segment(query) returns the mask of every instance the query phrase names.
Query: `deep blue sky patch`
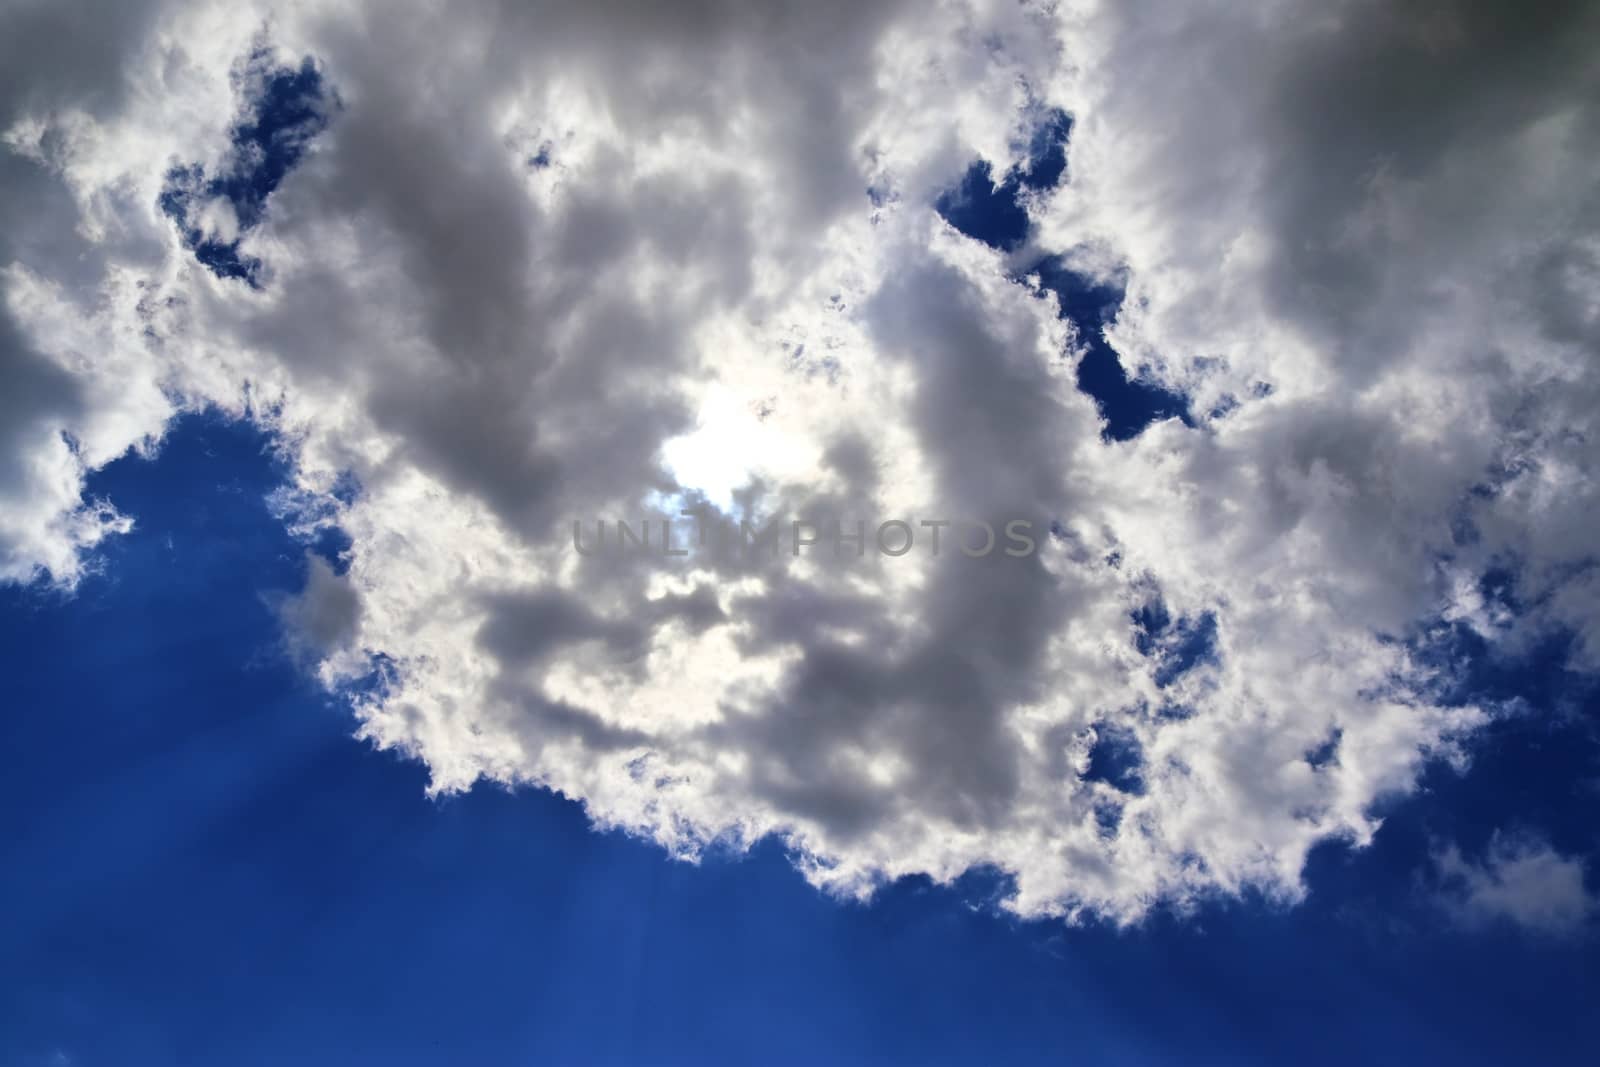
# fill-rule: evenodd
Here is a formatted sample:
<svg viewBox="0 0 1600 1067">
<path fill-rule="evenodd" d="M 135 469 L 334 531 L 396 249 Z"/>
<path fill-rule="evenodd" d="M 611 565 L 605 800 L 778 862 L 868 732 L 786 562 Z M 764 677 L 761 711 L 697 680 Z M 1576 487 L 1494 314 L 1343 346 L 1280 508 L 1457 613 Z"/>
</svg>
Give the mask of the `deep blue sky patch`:
<svg viewBox="0 0 1600 1067">
<path fill-rule="evenodd" d="M 1105 423 L 1104 438 L 1117 441 L 1133 438 L 1153 422 L 1176 417 L 1193 426 L 1186 397 L 1137 376 L 1130 376 L 1101 330 L 1113 320 L 1124 299 L 1121 285 L 1108 281 L 1098 281 L 1070 268 L 1060 255 L 1047 255 L 1020 273 L 1037 276 L 1041 287 L 1057 295 L 1062 315 L 1074 323 L 1087 350 L 1077 369 L 1077 387 L 1094 398 Z M 999 251 L 1012 252 L 1026 244 L 1031 225 L 1025 204 L 1026 192 L 1050 189 L 1065 178 L 1072 119 L 1065 111 L 1050 110 L 1035 128 L 1026 165 L 1011 168 L 999 182 L 989 161 L 975 160 L 956 187 L 937 198 L 935 209 L 954 229 Z"/>
<path fill-rule="evenodd" d="M 1053 108 L 1041 117 L 1029 141 L 1029 155 L 1023 164 L 1011 168 L 997 181 L 990 161 L 980 159 L 971 164 L 956 187 L 939 196 L 934 207 L 954 229 L 1001 251 L 1010 251 L 1024 244 L 1031 224 L 1023 201 L 1024 191 L 1042 192 L 1057 185 L 1065 175 L 1071 119 L 1067 113 Z"/>
<path fill-rule="evenodd" d="M 1153 599 L 1130 614 L 1135 626 L 1135 644 L 1142 654 L 1159 660 L 1160 665 L 1155 675 L 1156 684 L 1164 688 L 1195 667 L 1216 656 L 1216 617 L 1210 613 L 1173 618 L 1162 601 Z"/>
<path fill-rule="evenodd" d="M 1111 724 L 1098 724 L 1095 740 L 1089 751 L 1089 765 L 1083 776 L 1084 780 L 1105 782 L 1123 793 L 1136 794 L 1144 792 L 1140 773 L 1144 758 L 1141 746 L 1131 731 Z"/>
<path fill-rule="evenodd" d="M 1154 422 L 1176 417 L 1191 425 L 1187 401 L 1182 395 L 1128 374 L 1114 349 L 1104 338 L 1103 327 L 1114 319 L 1124 297 L 1121 287 L 1113 283 L 1094 280 L 1068 267 L 1059 256 L 1047 257 L 1033 268 L 1042 288 L 1056 295 L 1063 315 L 1074 323 L 1086 351 L 1077 368 L 1077 386 L 1094 399 L 1105 421 L 1104 438 L 1118 441 L 1130 439 Z"/>
<path fill-rule="evenodd" d="M 1028 235 L 1030 223 L 1026 210 L 1018 199 L 1021 185 L 1015 173 L 1008 174 L 1001 182 L 995 182 L 990 162 L 980 159 L 971 165 L 956 188 L 941 195 L 934 206 L 940 215 L 958 231 L 1002 251 L 1009 251 L 1021 245 Z"/>
<path fill-rule="evenodd" d="M 174 220 L 196 259 L 219 277 L 243 280 L 254 286 L 258 283 L 259 261 L 240 252 L 240 239 L 224 240 L 206 233 L 196 217 L 209 201 L 220 198 L 231 204 L 241 235 L 260 224 L 269 197 L 304 154 L 311 139 L 326 125 L 328 100 L 321 74 L 309 56 L 297 67 L 272 67 L 266 52 L 254 54 L 235 83 L 246 98 L 245 108 L 230 130 L 230 151 L 220 173 L 208 177 L 200 164 L 176 165 L 168 173 L 159 201 L 162 211 Z"/>
<path fill-rule="evenodd" d="M 1067 149 L 1072 127 L 1071 115 L 1059 109 L 1049 109 L 1035 128 L 1029 144 L 1029 157 L 1026 163 L 1016 174 L 1018 180 L 1024 187 L 1037 191 L 1053 188 L 1063 180 L 1067 165 Z"/>
</svg>

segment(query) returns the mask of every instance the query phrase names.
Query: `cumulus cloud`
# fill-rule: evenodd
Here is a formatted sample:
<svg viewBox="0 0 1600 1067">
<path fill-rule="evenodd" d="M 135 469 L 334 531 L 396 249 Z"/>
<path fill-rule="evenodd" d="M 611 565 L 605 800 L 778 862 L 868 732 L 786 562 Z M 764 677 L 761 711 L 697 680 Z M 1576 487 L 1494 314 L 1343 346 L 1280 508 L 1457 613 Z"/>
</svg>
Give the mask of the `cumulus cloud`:
<svg viewBox="0 0 1600 1067">
<path fill-rule="evenodd" d="M 313 562 L 309 588 L 282 612 L 327 684 L 349 694 L 364 738 L 425 760 L 439 792 L 487 779 L 552 788 L 680 855 L 781 834 L 815 883 L 848 894 L 918 871 L 944 880 L 982 863 L 1010 873 L 1018 913 L 1137 918 L 1154 905 L 1255 886 L 1293 899 L 1308 849 L 1325 839 L 1369 840 L 1377 798 L 1410 789 L 1427 758 L 1454 757 L 1488 713 L 1456 695 L 1450 635 L 1466 626 L 1508 649 L 1556 626 L 1579 634 L 1575 666 L 1594 667 L 1600 603 L 1592 592 L 1597 327 L 1596 60 L 1578 46 L 1594 17 L 1585 6 L 1310 4 L 1013 4 L 474 3 L 408 11 L 358 3 L 215 7 L 173 2 L 133 8 L 66 68 L 17 46 L 7 61 L 4 256 L 3 575 L 74 581 L 97 540 L 129 520 L 80 494 L 84 472 L 157 437 L 175 410 L 215 405 L 272 427 L 297 473 L 278 503 L 303 532 L 336 523 L 352 541 L 343 574 Z M 1036 550 L 1022 555 L 943 553 L 737 552 L 741 520 L 838 523 L 937 520 L 1031 521 Z M 1186 400 L 1188 415 L 1110 434 L 1081 367 L 1114 352 L 1128 374 Z M 574 551 L 570 524 L 679 514 L 678 538 L 708 535 L 687 554 Z M 979 172 L 1021 213 L 994 249 L 947 225 L 935 205 L 984 195 Z M 71 5 L 11 4 L 7 22 L 45 37 Z M 1516 610 L 1485 603 L 1488 573 L 1515 575 Z M 1064 167 L 1033 158 L 1072 116 Z"/>
<path fill-rule="evenodd" d="M 1466 859 L 1454 845 L 1438 850 L 1434 856 L 1438 903 L 1460 922 L 1473 927 L 1507 921 L 1541 935 L 1568 935 L 1581 932 L 1591 923 L 1599 903 L 1586 887 L 1582 859 L 1561 855 L 1547 842 L 1528 834 L 1495 834 L 1481 862 Z"/>
</svg>

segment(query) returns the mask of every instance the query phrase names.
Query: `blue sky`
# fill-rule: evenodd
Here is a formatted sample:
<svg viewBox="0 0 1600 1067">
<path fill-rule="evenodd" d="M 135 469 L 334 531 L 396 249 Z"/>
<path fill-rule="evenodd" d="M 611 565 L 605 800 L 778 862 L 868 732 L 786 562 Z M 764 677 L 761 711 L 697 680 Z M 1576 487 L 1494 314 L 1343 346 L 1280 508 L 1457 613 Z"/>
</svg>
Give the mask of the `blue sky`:
<svg viewBox="0 0 1600 1067">
<path fill-rule="evenodd" d="M 1010 920 L 993 909 L 994 880 L 973 874 L 949 889 L 907 878 L 865 905 L 833 902 L 802 882 L 777 844 L 692 865 L 668 860 L 656 845 L 590 829 L 577 805 L 542 791 L 480 787 L 463 796 L 427 800 L 422 766 L 352 740 L 353 721 L 288 662 L 269 599 L 304 582 L 304 556 L 265 505 L 282 476 L 260 432 L 215 416 L 181 421 L 154 460 L 119 459 L 90 483 L 139 521 L 74 597 L 12 586 L 0 594 L 4 672 L 18 713 L 4 718 L 4 802 L 0 1061 L 9 1064 L 330 1063 L 1072 1062 L 1126 1064 L 1586 1062 L 1600 967 L 1591 941 L 1537 936 L 1508 923 L 1463 932 L 1416 879 L 1431 837 L 1444 837 L 1477 851 L 1507 819 L 1538 827 L 1566 849 L 1591 850 L 1595 749 L 1588 724 L 1529 717 L 1498 728 L 1466 776 L 1435 767 L 1418 795 L 1391 805 L 1370 849 L 1322 845 L 1308 866 L 1309 900 L 1291 909 L 1255 898 L 1204 905 L 1192 916 L 1156 915 L 1134 929 Z M 1492 681 L 1545 704 L 1556 694 L 1536 666 Z"/>
<path fill-rule="evenodd" d="M 0 729 L 0 1066 L 207 1063 L 1593 1063 L 1600 955 L 1600 361 L 1600 17 L 1594 4 L 1287 0 L 1267 6 L 973 0 L 462 3 L 397 11 L 376 1 L 16 0 L 0 6 Z M 603 552 L 607 519 L 650 542 Z"/>
</svg>

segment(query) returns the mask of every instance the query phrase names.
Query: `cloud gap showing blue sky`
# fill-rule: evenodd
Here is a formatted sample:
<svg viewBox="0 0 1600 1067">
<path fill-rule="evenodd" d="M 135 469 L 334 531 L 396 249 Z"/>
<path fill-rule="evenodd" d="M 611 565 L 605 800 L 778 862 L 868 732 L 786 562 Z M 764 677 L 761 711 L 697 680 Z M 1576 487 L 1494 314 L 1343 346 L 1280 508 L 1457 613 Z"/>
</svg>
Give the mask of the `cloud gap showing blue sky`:
<svg viewBox="0 0 1600 1067">
<path fill-rule="evenodd" d="M 261 262 L 240 251 L 242 238 L 261 223 L 269 197 L 304 154 L 311 139 L 326 125 L 330 103 L 320 74 L 310 56 L 297 66 L 274 67 L 270 53 L 264 49 L 252 53 L 241 65 L 236 85 L 243 96 L 243 112 L 229 131 L 229 149 L 217 174 L 208 177 L 201 163 L 177 164 L 168 172 L 159 200 L 161 211 L 174 221 L 197 260 L 220 278 L 239 279 L 257 288 Z M 232 216 L 221 222 L 208 222 L 203 216 L 224 206 Z"/>
</svg>

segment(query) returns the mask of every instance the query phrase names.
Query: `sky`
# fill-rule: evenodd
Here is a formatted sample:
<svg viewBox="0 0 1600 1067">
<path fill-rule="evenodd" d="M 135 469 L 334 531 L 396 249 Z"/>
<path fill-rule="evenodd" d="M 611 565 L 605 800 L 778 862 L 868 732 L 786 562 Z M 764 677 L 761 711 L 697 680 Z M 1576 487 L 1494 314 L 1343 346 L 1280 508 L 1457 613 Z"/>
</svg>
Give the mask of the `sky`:
<svg viewBox="0 0 1600 1067">
<path fill-rule="evenodd" d="M 1585 4 L 1026 3 L 451 5 L 129 3 L 115 8 L 21 0 L 0 14 L 0 665 L 6 677 L 0 851 L 0 1063 L 973 1063 L 1591 1062 L 1600 954 L 1600 567 L 1592 544 L 1600 441 L 1600 101 L 1596 14 Z"/>
<path fill-rule="evenodd" d="M 4 591 L 0 656 L 15 710 L 4 718 L 4 750 L 16 755 L 3 779 L 4 932 L 0 956 L 0 1062 L 9 1064 L 350 1063 L 931 1063 L 1262 1064 L 1587 1062 L 1600 973 L 1592 943 L 1566 933 L 1537 935 L 1509 921 L 1462 926 L 1417 877 L 1432 840 L 1447 839 L 1476 854 L 1504 824 L 1538 827 L 1567 850 L 1592 850 L 1593 740 L 1583 725 L 1530 717 L 1498 726 L 1467 776 L 1438 767 L 1417 794 L 1390 806 L 1370 848 L 1325 845 L 1310 857 L 1307 899 L 1290 907 L 1250 896 L 1126 927 L 1011 919 L 993 905 L 1002 883 L 982 870 L 945 887 L 911 876 L 864 904 L 835 902 L 804 883 L 777 842 L 684 864 L 621 832 L 595 833 L 578 804 L 541 790 L 488 788 L 429 800 L 423 766 L 351 740 L 349 716 L 285 657 L 271 600 L 303 585 L 308 565 L 264 500 L 286 474 L 261 431 L 218 416 L 190 416 L 174 427 L 156 459 L 118 459 L 91 480 L 139 518 L 135 530 L 107 547 L 106 570 L 68 597 L 37 587 Z M 1547 715 L 1553 687 L 1536 673 L 1484 682 L 1529 695 Z"/>
</svg>

